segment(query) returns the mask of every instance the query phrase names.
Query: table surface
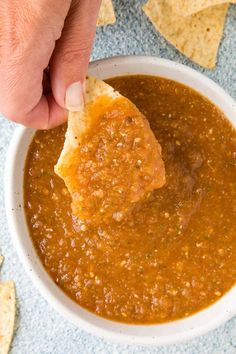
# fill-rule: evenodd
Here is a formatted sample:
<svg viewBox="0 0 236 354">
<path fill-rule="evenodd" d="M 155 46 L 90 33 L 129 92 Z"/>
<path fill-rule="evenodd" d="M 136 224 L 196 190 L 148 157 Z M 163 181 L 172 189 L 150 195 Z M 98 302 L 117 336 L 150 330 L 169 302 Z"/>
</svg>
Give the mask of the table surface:
<svg viewBox="0 0 236 354">
<path fill-rule="evenodd" d="M 16 328 L 11 354 L 52 354 L 135 353 L 153 353 L 168 354 L 179 353 L 194 354 L 198 353 L 205 354 L 231 354 L 236 353 L 236 318 L 229 321 L 224 325 L 206 335 L 181 345 L 177 345 L 146 348 L 138 346 L 130 346 L 113 344 L 89 334 L 82 329 L 77 328 L 69 323 L 52 309 L 33 286 L 30 280 L 22 267 L 11 241 L 6 220 L 4 206 L 3 173 L 7 148 L 15 126 L 0 116 L 0 245 L 0 252 L 6 257 L 1 274 L 1 280 L 10 279 L 15 281 L 17 292 L 17 309 Z M 93 52 L 92 59 L 124 54 L 141 54 L 167 58 L 185 64 L 202 72 L 217 82 L 236 99 L 236 5 L 232 5 L 229 11 L 223 38 L 220 48 L 217 67 L 214 71 L 205 70 L 192 63 L 182 55 L 159 34 L 155 30 L 142 11 L 141 6 L 146 0 L 114 0 L 117 19 L 116 25 L 98 29 Z"/>
</svg>

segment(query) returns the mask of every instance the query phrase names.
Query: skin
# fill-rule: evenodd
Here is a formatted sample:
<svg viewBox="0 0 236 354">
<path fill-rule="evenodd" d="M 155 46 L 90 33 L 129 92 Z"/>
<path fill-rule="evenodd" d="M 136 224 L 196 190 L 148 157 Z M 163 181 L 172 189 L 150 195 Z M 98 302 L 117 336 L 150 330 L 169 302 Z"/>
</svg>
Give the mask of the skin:
<svg viewBox="0 0 236 354">
<path fill-rule="evenodd" d="M 96 28 L 96 22 L 101 0 L 13 0 L 2 2 L 0 10 L 0 110 L 3 115 L 16 122 L 26 126 L 41 129 L 46 129 L 54 127 L 64 122 L 67 118 L 67 112 L 65 108 L 66 89 L 74 82 L 84 82 Z"/>
</svg>

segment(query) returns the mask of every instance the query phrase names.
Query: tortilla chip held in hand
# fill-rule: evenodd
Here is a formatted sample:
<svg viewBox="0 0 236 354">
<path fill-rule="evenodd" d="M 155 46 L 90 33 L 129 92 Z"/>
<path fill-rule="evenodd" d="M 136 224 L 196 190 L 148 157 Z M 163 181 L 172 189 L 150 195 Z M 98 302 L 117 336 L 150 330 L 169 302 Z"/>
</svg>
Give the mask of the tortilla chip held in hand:
<svg viewBox="0 0 236 354">
<path fill-rule="evenodd" d="M 110 86 L 104 82 L 95 78 L 89 77 L 86 81 L 84 104 L 78 112 L 69 112 L 68 125 L 64 147 L 55 168 L 55 172 L 64 180 L 72 198 L 72 213 L 81 220 L 92 222 L 96 224 L 111 219 L 121 221 L 127 212 L 131 210 L 134 204 L 148 196 L 152 190 L 162 187 L 165 182 L 165 173 L 164 164 L 161 157 L 161 148 L 151 130 L 148 122 L 133 103 L 121 95 Z"/>
</svg>

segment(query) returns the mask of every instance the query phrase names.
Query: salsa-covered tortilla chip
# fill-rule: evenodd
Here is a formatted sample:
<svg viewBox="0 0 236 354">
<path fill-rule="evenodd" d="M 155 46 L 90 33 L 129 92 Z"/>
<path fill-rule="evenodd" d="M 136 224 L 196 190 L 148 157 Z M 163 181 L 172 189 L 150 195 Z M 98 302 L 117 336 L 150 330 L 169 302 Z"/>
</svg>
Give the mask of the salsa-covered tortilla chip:
<svg viewBox="0 0 236 354">
<path fill-rule="evenodd" d="M 85 104 L 78 112 L 69 112 L 68 127 L 63 150 L 54 171 L 64 180 L 72 198 L 72 212 L 81 220 L 98 223 L 113 219 L 119 222 L 136 202 L 142 199 L 154 189 L 162 187 L 165 182 L 165 173 L 164 164 L 161 157 L 161 148 L 151 130 L 148 122 L 133 103 L 117 92 L 110 86 L 100 80 L 89 77 L 86 81 Z"/>
<path fill-rule="evenodd" d="M 227 14 L 228 4 L 218 5 L 204 10 L 188 17 L 183 17 L 176 15 L 168 1 L 162 0 L 149 0 L 143 7 L 144 11 L 158 31 L 172 44 L 181 52 L 193 61 L 202 66 L 208 68 L 214 68 L 216 64 L 218 48 L 222 37 L 226 15 Z"/>
<path fill-rule="evenodd" d="M 112 2 L 112 0 L 102 0 L 102 1 L 101 5 L 97 22 L 97 26 L 102 26 L 115 23 L 116 19 Z"/>
<path fill-rule="evenodd" d="M 15 310 L 16 306 L 15 299 L 15 288 L 13 282 L 4 282 L 0 284 L 0 354 L 7 354 L 9 350 L 14 330 Z"/>
<path fill-rule="evenodd" d="M 183 17 L 188 16 L 203 10 L 210 7 L 217 5 L 229 3 L 236 3 L 236 0 L 230 0 L 232 1 L 226 0 L 168 0 L 168 1 L 172 7 L 172 8 L 178 15 L 183 16 Z"/>
</svg>

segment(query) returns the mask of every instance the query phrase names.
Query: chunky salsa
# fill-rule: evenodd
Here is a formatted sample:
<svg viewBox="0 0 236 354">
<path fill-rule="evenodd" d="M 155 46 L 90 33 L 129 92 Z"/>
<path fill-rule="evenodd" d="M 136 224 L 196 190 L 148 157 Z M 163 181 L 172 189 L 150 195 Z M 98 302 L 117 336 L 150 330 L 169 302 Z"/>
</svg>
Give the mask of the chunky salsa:
<svg viewBox="0 0 236 354">
<path fill-rule="evenodd" d="M 188 316 L 212 304 L 236 283 L 236 132 L 219 109 L 208 100 L 193 90 L 173 81 L 157 77 L 143 76 L 128 76 L 111 79 L 107 82 L 130 99 L 148 119 L 152 129 L 162 148 L 162 154 L 166 171 L 166 182 L 163 187 L 152 192 L 148 199 L 137 202 L 127 220 L 115 220 L 97 225 L 85 224 L 81 227 L 81 222 L 71 213 L 71 198 L 63 181 L 53 171 L 63 146 L 66 129 L 65 125 L 49 131 L 37 131 L 30 146 L 25 167 L 25 211 L 32 241 L 45 268 L 59 287 L 80 305 L 100 316 L 113 320 L 129 323 L 146 324 L 166 322 Z"/>
</svg>

